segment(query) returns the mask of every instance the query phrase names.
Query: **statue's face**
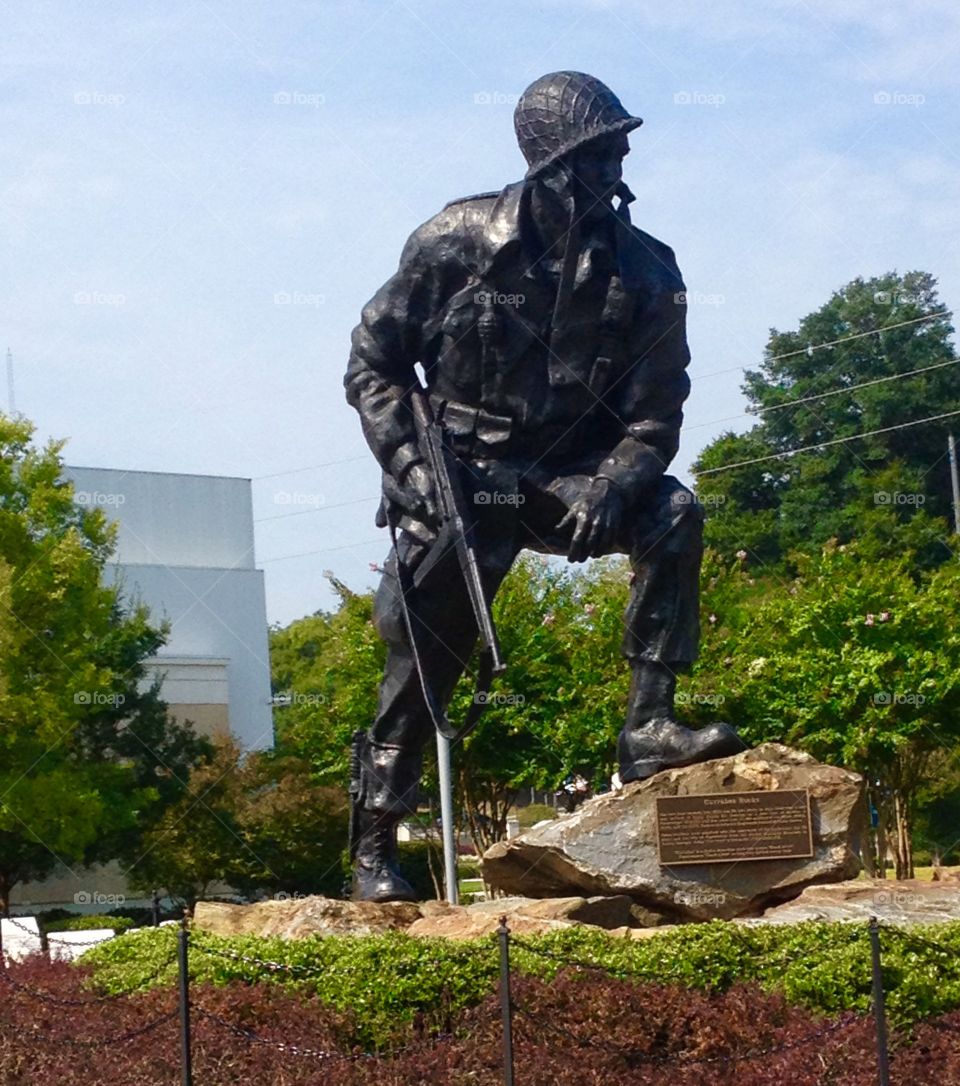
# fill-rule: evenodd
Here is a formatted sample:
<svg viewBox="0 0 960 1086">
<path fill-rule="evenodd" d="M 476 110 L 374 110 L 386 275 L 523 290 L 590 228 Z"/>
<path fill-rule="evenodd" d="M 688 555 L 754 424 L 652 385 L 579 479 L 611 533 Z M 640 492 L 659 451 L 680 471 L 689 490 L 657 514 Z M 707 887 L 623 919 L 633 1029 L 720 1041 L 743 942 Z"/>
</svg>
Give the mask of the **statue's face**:
<svg viewBox="0 0 960 1086">
<path fill-rule="evenodd" d="M 579 182 L 584 206 L 584 216 L 590 218 L 601 217 L 609 210 L 616 188 L 622 179 L 622 160 L 629 152 L 629 143 L 625 133 L 593 140 L 576 151 L 571 162 L 573 172 Z"/>
</svg>

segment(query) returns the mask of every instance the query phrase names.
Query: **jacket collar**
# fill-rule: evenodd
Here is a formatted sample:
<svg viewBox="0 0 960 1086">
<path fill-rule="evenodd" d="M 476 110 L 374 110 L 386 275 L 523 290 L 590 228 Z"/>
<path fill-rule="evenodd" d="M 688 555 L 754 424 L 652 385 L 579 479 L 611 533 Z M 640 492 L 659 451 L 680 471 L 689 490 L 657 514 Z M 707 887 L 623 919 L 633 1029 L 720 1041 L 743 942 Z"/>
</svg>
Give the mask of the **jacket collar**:
<svg viewBox="0 0 960 1086">
<path fill-rule="evenodd" d="M 519 250 L 531 268 L 536 258 L 529 234 L 529 205 L 533 182 L 525 180 L 507 185 L 500 193 L 494 203 L 483 229 L 483 257 L 480 272 L 484 275 L 492 271 L 497 264 Z M 616 222 L 616 253 L 622 284 L 627 291 L 640 289 L 645 281 L 642 266 L 643 249 L 638 246 L 631 227 L 628 206 L 636 198 L 622 181 L 618 191 L 620 203 L 614 214 Z"/>
</svg>

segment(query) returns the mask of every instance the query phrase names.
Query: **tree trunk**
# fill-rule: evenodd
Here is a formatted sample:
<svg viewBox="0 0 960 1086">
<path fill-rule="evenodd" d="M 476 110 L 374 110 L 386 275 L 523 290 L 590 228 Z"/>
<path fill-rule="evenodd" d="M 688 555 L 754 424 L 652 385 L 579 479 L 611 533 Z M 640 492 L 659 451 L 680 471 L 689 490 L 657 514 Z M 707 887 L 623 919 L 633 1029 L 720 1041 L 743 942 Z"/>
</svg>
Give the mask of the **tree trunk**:
<svg viewBox="0 0 960 1086">
<path fill-rule="evenodd" d="M 871 830 L 867 835 L 864 845 L 862 859 L 867 874 L 869 878 L 874 878 L 878 877 L 877 873 L 875 836 Z"/>
<path fill-rule="evenodd" d="M 910 820 L 907 800 L 899 791 L 894 798 L 894 802 L 896 825 L 896 849 L 897 879 L 910 879 L 914 877 L 914 867 L 913 863 Z"/>
<path fill-rule="evenodd" d="M 877 803 L 878 821 L 876 830 L 877 878 L 886 879 L 887 847 L 887 823 L 888 819 L 886 806 Z"/>
<path fill-rule="evenodd" d="M 479 856 L 492 844 L 506 837 L 506 825 L 508 812 L 517 794 L 516 790 L 503 787 L 496 781 L 470 781 L 466 772 L 461 770 L 460 778 L 468 830 Z"/>
<path fill-rule="evenodd" d="M 445 900 L 443 882 L 436 865 L 434 843 L 431 836 L 428 840 L 427 857 L 428 869 L 434 889 L 435 899 L 439 901 Z"/>
</svg>

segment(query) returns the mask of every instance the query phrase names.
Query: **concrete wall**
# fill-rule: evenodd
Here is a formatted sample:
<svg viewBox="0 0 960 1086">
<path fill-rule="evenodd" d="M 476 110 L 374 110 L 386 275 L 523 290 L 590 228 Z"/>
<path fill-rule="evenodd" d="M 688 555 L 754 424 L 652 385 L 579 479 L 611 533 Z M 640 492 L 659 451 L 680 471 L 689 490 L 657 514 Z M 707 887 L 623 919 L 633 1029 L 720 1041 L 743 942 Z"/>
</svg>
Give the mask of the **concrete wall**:
<svg viewBox="0 0 960 1086">
<path fill-rule="evenodd" d="M 246 748 L 262 749 L 273 745 L 270 675 L 263 572 L 252 569 L 216 570 L 154 565 L 116 565 L 108 568 L 107 578 L 119 578 L 125 597 L 147 604 L 155 621 L 167 620 L 170 627 L 167 643 L 152 665 L 173 683 L 162 692 L 177 717 L 190 716 L 190 705 L 221 704 L 225 680 L 230 730 Z M 218 694 L 211 700 L 215 684 L 210 668 L 216 665 L 220 667 Z M 183 701 L 190 692 L 200 700 Z"/>
</svg>

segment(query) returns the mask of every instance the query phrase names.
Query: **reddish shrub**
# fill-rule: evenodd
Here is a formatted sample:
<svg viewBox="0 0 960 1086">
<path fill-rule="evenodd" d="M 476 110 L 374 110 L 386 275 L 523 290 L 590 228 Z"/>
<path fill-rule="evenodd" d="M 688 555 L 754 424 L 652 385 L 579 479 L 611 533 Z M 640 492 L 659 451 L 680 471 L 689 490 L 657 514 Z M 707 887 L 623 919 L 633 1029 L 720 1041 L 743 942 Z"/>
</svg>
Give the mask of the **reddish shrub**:
<svg viewBox="0 0 960 1086">
<path fill-rule="evenodd" d="M 595 974 L 567 971 L 549 983 L 526 977 L 515 978 L 515 1067 L 518 1086 L 837 1086 L 874 1086 L 877 1080 L 873 1022 L 852 1017 L 819 1021 L 808 1012 L 745 985 L 717 997 L 684 989 L 633 985 Z M 409 1084 L 495 1086 L 502 1082 L 500 1009 L 497 994 L 453 1019 L 449 1034 L 436 1038 L 414 1030 L 408 1044 L 394 1052 L 368 1056 L 347 1047 L 355 1026 L 350 1017 L 281 986 L 234 984 L 226 987 L 194 986 L 194 1064 L 196 1083 L 210 1086 L 405 1086 Z M 106 1083 L 122 1086 L 176 1086 L 179 1082 L 179 1037 L 176 1017 L 125 1043 L 115 1039 L 176 1011 L 176 991 L 168 988 L 115 1000 L 100 1000 L 84 987 L 82 970 L 37 959 L 12 967 L 0 984 L 0 1086 L 89 1086 Z M 893 1080 L 895 1086 L 960 1086 L 960 1016 L 959 1012 L 919 1025 L 910 1036 L 894 1037 Z M 328 1059 L 277 1049 L 276 1041 L 330 1054 Z M 78 1006 L 49 1003 L 42 995 L 61 1001 L 81 1001 Z M 252 1043 L 244 1029 L 268 1044 Z"/>
</svg>

